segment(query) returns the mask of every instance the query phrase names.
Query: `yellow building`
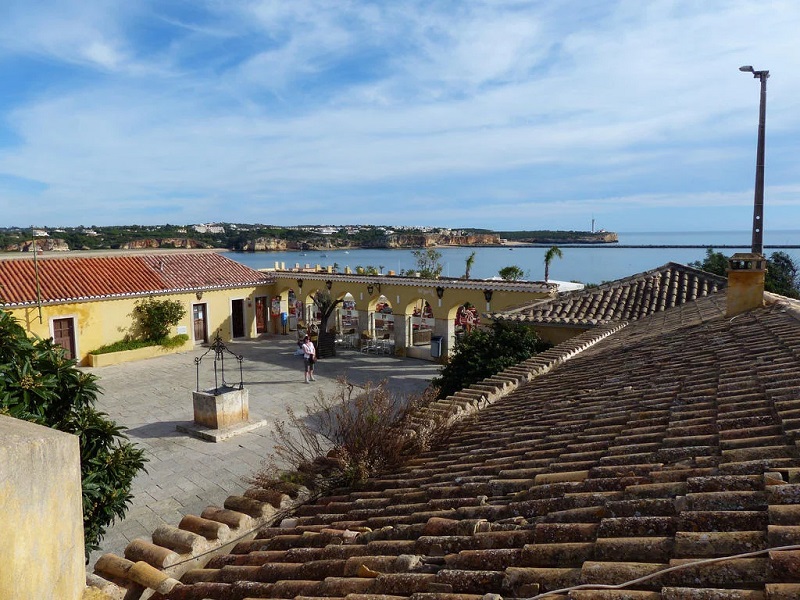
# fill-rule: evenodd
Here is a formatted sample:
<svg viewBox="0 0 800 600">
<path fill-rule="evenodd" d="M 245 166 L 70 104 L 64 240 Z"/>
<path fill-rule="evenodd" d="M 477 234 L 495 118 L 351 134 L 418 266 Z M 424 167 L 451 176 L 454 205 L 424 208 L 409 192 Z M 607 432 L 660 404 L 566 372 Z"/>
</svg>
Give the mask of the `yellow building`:
<svg viewBox="0 0 800 600">
<path fill-rule="evenodd" d="M 148 297 L 178 301 L 187 309 L 184 318 L 172 331 L 171 335 L 186 334 L 190 337 L 185 347 L 206 342 L 217 333 L 225 340 L 255 337 L 257 327 L 255 306 L 269 295 L 272 279 L 269 275 L 246 267 L 215 252 L 201 252 L 83 257 L 22 258 L 0 260 L 0 307 L 12 313 L 29 334 L 52 339 L 66 349 L 67 355 L 83 364 L 90 364 L 89 353 L 98 347 L 121 340 L 133 331 L 135 321 L 133 311 L 138 301 Z"/>
<path fill-rule="evenodd" d="M 451 352 L 458 335 L 488 320 L 481 315 L 556 295 L 555 284 L 495 280 L 429 279 L 407 277 L 336 274 L 326 271 L 255 271 L 217 252 L 193 251 L 150 254 L 113 254 L 92 257 L 62 256 L 1 258 L 0 263 L 0 307 L 11 312 L 31 335 L 53 339 L 82 364 L 92 364 L 91 351 L 117 341 L 134 332 L 134 306 L 145 297 L 178 300 L 186 309 L 186 315 L 170 334 L 187 334 L 190 338 L 182 350 L 207 342 L 218 333 L 223 340 L 255 338 L 263 334 L 297 335 L 307 332 L 318 335 L 319 315 L 312 298 L 317 290 L 329 290 L 333 299 L 341 301 L 327 326 L 337 344 L 367 352 L 381 352 L 439 361 Z"/>
<path fill-rule="evenodd" d="M 485 314 L 537 300 L 550 299 L 556 295 L 556 285 L 551 283 L 495 280 L 435 279 L 376 275 L 336 274 L 324 271 L 304 271 L 277 270 L 268 272 L 274 277 L 273 301 L 282 313 L 288 313 L 288 331 L 296 329 L 302 334 L 305 328 L 312 329 L 319 318 L 312 298 L 318 290 L 329 290 L 332 298 L 342 302 L 328 324 L 328 329 L 333 331 L 339 344 L 369 352 L 382 352 L 417 358 L 437 360 L 451 353 L 457 337 L 471 327 L 489 322 Z"/>
</svg>

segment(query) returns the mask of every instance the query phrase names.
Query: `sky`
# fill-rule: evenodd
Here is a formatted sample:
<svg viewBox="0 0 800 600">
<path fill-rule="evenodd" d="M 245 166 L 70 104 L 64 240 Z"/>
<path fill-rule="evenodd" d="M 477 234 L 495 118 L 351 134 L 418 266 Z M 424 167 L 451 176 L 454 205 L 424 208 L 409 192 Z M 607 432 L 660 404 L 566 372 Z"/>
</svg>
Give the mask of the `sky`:
<svg viewBox="0 0 800 600">
<path fill-rule="evenodd" d="M 738 70 L 742 64 L 769 71 L 766 127 L 765 228 L 800 229 L 800 3 L 795 0 L 399 0 L 395 1 L 335 0 L 3 0 L 0 4 L 0 227 L 182 224 L 220 222 L 274 224 L 357 224 L 488 228 L 495 230 L 551 229 L 588 230 L 591 225 L 613 231 L 749 230 L 752 222 L 760 80 Z"/>
</svg>

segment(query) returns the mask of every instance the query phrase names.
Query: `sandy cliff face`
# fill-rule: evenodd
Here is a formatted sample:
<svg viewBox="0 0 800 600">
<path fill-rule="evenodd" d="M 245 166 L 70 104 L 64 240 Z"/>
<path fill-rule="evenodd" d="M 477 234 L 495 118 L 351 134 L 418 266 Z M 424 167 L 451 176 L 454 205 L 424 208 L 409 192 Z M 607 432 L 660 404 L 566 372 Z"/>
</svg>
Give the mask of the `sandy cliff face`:
<svg viewBox="0 0 800 600">
<path fill-rule="evenodd" d="M 36 239 L 37 250 L 41 252 L 63 252 L 71 250 L 68 245 L 63 239 L 54 238 Z M 17 251 L 28 252 L 33 252 L 33 240 L 28 240 L 19 244 L 12 244 L 3 250 L 11 252 Z"/>
<path fill-rule="evenodd" d="M 149 238 L 150 239 L 133 240 L 120 245 L 120 249 L 132 249 L 136 250 L 143 249 L 166 248 L 184 248 L 188 249 L 205 248 L 210 246 L 188 238 L 165 238 L 161 239 Z"/>
<path fill-rule="evenodd" d="M 500 236 L 492 234 L 475 234 L 463 236 L 435 234 L 405 235 L 395 234 L 387 238 L 385 247 L 392 248 L 447 246 L 493 245 L 500 245 Z"/>
</svg>

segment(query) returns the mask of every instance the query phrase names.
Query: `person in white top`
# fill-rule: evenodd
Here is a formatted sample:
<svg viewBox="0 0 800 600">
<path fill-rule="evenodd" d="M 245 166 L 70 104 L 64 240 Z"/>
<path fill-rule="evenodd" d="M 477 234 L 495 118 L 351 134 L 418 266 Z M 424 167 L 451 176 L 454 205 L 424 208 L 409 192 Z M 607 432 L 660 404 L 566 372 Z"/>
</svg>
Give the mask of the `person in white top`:
<svg viewBox="0 0 800 600">
<path fill-rule="evenodd" d="M 308 335 L 305 335 L 302 347 L 304 359 L 305 373 L 305 382 L 308 383 L 315 380 L 313 376 L 314 364 L 316 360 L 316 351 L 313 343 L 310 339 Z"/>
</svg>

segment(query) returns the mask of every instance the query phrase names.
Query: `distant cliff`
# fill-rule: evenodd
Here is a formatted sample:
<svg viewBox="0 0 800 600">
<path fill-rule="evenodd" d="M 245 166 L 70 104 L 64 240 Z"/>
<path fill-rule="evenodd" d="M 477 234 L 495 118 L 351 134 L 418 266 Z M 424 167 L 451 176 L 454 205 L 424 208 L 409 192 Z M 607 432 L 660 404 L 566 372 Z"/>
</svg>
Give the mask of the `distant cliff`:
<svg viewBox="0 0 800 600">
<path fill-rule="evenodd" d="M 195 249 L 209 248 L 213 247 L 189 238 L 163 238 L 163 239 L 149 238 L 145 239 L 133 240 L 120 244 L 119 248 L 124 250 L 133 249 L 133 250 L 163 248 L 174 248 Z"/>
<path fill-rule="evenodd" d="M 298 242 L 275 238 L 266 238 L 262 237 L 254 240 L 249 240 L 242 246 L 242 250 L 247 252 L 260 251 L 273 251 L 296 250 L 301 249 Z"/>
<path fill-rule="evenodd" d="M 49 238 L 41 239 L 36 239 L 37 250 L 41 252 L 65 252 L 70 250 L 69 246 L 64 240 L 56 238 Z M 33 252 L 33 240 L 27 240 L 21 243 L 5 246 L 4 251 L 13 252 Z"/>
<path fill-rule="evenodd" d="M 472 234 L 461 236 L 446 234 L 427 234 L 411 235 L 393 234 L 387 237 L 384 247 L 391 248 L 446 246 L 496 245 L 500 244 L 500 236 L 495 234 Z"/>
<path fill-rule="evenodd" d="M 573 234 L 568 236 L 559 236 L 557 231 L 550 234 L 545 233 L 524 238 L 515 239 L 515 241 L 524 243 L 545 244 L 572 244 L 613 243 L 618 242 L 618 237 L 617 233 L 611 232 L 586 233 L 577 235 Z"/>
</svg>

